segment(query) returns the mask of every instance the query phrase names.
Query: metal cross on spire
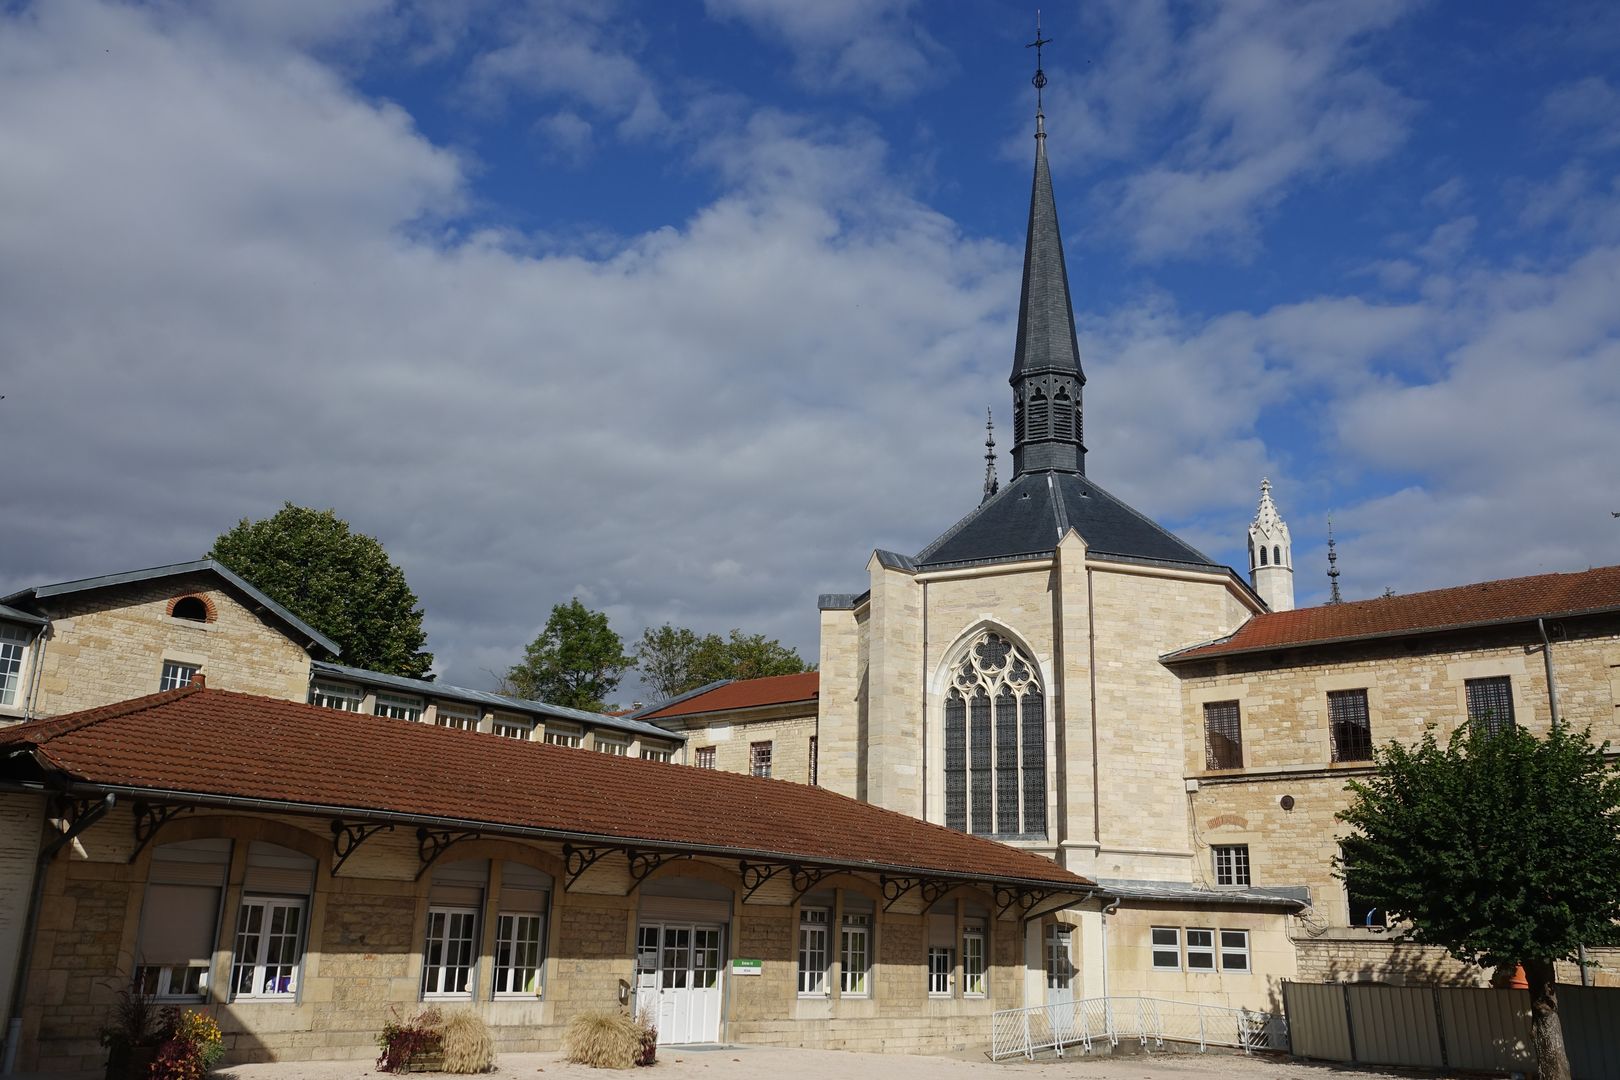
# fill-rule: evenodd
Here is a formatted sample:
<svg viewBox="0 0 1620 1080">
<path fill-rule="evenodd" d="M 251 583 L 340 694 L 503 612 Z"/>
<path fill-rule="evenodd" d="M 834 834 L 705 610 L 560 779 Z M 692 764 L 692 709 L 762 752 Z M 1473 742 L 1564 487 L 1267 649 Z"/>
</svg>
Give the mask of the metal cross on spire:
<svg viewBox="0 0 1620 1080">
<path fill-rule="evenodd" d="M 1042 66 L 1042 49 L 1044 45 L 1052 43 L 1052 39 L 1043 38 L 1041 27 L 1040 9 L 1037 9 L 1037 34 L 1035 40 L 1025 46 L 1037 48 L 1037 69 L 1031 81 L 1037 90 L 1037 116 L 1043 116 L 1043 91 L 1048 81 Z"/>
</svg>

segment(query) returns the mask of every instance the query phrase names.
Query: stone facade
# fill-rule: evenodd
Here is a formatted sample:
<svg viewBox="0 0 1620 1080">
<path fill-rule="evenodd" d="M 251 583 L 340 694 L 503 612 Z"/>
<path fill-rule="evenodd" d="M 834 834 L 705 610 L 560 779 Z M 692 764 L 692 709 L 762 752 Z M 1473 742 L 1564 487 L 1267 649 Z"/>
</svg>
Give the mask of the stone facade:
<svg viewBox="0 0 1620 1080">
<path fill-rule="evenodd" d="M 685 736 L 684 762 L 697 765 L 700 750 L 713 750 L 713 767 L 720 770 L 747 774 L 751 772 L 752 748 L 756 743 L 768 743 L 771 763 L 769 776 L 799 783 L 814 783 L 811 742 L 819 734 L 814 702 L 797 702 L 776 706 L 733 710 L 722 713 L 681 716 L 653 721 L 661 727 Z M 821 768 L 820 746 L 816 744 L 817 769 Z"/>
<path fill-rule="evenodd" d="M 675 860 L 636 882 L 623 855 L 609 855 L 570 882 L 559 844 L 495 839 L 459 840 L 424 873 L 416 837 L 405 827 L 372 835 L 333 873 L 334 849 L 328 821 L 269 813 L 236 814 L 202 808 L 173 817 L 137 853 L 132 810 L 121 805 L 92 826 L 49 865 L 25 1000 L 20 1065 L 23 1070 L 61 1071 L 97 1068 L 105 1056 L 96 1039 L 120 988 L 130 984 L 141 951 L 142 915 L 156 854 L 164 845 L 226 837 L 231 846 L 206 993 L 186 1003 L 214 1014 L 226 1036 L 227 1062 L 371 1057 L 376 1033 L 392 1015 L 410 1015 L 423 1006 L 424 945 L 435 873 L 448 867 L 485 864 L 473 992 L 433 999 L 434 1004 L 475 1009 L 491 1025 L 500 1051 L 553 1049 L 571 1017 L 583 1009 L 618 1008 L 635 979 L 636 933 L 647 891 L 693 881 L 731 897 L 706 919 L 722 927 L 722 961 L 743 957 L 764 961 L 760 977 L 721 976 L 727 988 L 719 1038 L 782 1045 L 939 1052 L 981 1042 L 991 1010 L 1025 1004 L 1027 932 L 1017 907 L 997 915 L 992 896 L 969 889 L 954 889 L 927 908 L 916 889 L 887 905 L 875 877 L 837 874 L 817 886 L 837 896 L 834 918 L 850 896 L 861 896 L 872 917 L 871 995 L 860 999 L 839 993 L 835 936 L 826 994 L 808 998 L 797 993 L 799 899 L 783 874 L 747 896 L 733 863 L 707 858 Z M 248 846 L 257 841 L 304 854 L 315 860 L 296 993 L 277 1000 L 240 1001 L 229 994 L 238 910 L 248 889 Z M 492 978 L 504 866 L 511 861 L 550 877 L 541 991 L 517 996 L 495 995 Z M 925 921 L 930 911 L 959 910 L 958 901 L 988 914 L 988 993 L 980 999 L 964 995 L 960 954 L 952 994 L 928 994 Z M 42 798 L 7 794 L 0 803 L 6 821 L 40 820 Z M 16 888 L 22 881 L 6 863 L 0 888 Z"/>
</svg>

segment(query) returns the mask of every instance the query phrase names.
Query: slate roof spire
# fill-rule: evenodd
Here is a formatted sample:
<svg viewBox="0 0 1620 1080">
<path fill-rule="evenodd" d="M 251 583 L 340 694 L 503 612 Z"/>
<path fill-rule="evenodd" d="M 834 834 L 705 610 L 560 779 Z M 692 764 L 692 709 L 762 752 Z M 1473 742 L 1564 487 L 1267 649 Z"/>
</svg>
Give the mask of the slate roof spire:
<svg viewBox="0 0 1620 1080">
<path fill-rule="evenodd" d="M 1036 153 L 1014 360 L 1010 382 L 1014 392 L 1014 477 L 1048 470 L 1085 474 L 1081 393 L 1086 380 L 1081 369 L 1066 268 L 1045 145 L 1044 114 L 1041 93 L 1048 80 L 1040 66 L 1040 48 L 1051 41 L 1041 36 L 1038 22 L 1036 40 L 1029 45 L 1037 48 L 1037 71 L 1032 81 L 1038 92 L 1035 138 Z"/>
</svg>

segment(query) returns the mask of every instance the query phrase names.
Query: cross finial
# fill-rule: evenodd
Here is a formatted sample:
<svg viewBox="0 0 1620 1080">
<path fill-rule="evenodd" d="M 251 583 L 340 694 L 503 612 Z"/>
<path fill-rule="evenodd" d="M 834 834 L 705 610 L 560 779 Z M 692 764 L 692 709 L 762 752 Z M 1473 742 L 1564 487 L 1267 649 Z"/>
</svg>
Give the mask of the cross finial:
<svg viewBox="0 0 1620 1080">
<path fill-rule="evenodd" d="M 1044 38 L 1041 28 L 1041 21 L 1040 10 L 1037 8 L 1037 32 L 1035 40 L 1026 44 L 1026 47 L 1034 47 L 1037 51 L 1037 66 L 1035 74 L 1032 79 L 1032 83 L 1037 90 L 1037 118 L 1043 118 L 1043 91 L 1047 81 L 1042 65 L 1042 49 L 1044 45 L 1052 43 L 1052 39 Z"/>
<path fill-rule="evenodd" d="M 1328 573 L 1331 588 L 1329 604 L 1338 604 L 1343 602 L 1340 590 L 1339 581 L 1340 572 L 1337 567 L 1337 557 L 1332 527 L 1332 517 L 1330 513 L 1327 519 L 1327 527 L 1328 537 L 1327 541 L 1329 568 Z"/>
<path fill-rule="evenodd" d="M 993 430 L 993 422 L 991 410 L 987 408 L 987 415 L 986 428 L 987 434 L 985 443 L 986 449 L 985 453 L 986 465 L 982 502 L 987 501 L 999 491 L 999 483 L 996 475 Z"/>
</svg>

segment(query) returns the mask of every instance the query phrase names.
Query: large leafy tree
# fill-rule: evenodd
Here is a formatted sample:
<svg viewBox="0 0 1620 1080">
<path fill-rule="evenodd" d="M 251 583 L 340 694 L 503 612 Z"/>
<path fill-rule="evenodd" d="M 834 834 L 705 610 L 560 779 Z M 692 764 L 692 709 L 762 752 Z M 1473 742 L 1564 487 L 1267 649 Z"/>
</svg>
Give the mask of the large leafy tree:
<svg viewBox="0 0 1620 1080">
<path fill-rule="evenodd" d="M 643 681 L 662 698 L 669 698 L 720 679 L 746 679 L 803 672 L 811 669 L 796 651 L 762 634 L 746 634 L 734 628 L 726 639 L 716 634 L 699 635 L 689 629 L 666 624 L 657 628 L 646 628 L 634 651 Z"/>
<path fill-rule="evenodd" d="M 217 538 L 209 554 L 341 646 L 341 658 L 346 664 L 409 677 L 425 677 L 433 664 L 433 655 L 424 650 L 423 612 L 403 573 L 376 538 L 356 532 L 331 509 L 316 510 L 287 503 L 274 515 L 261 521 L 244 520 Z"/>
<path fill-rule="evenodd" d="M 1488 724 L 1463 724 L 1442 747 L 1430 732 L 1416 748 L 1392 743 L 1377 752 L 1377 772 L 1368 780 L 1349 784 L 1354 800 L 1338 817 L 1356 830 L 1343 840 L 1339 876 L 1352 879 L 1357 895 L 1405 920 L 1410 940 L 1442 947 L 1461 962 L 1492 967 L 1523 965 L 1530 987 L 1532 1027 L 1541 1078 L 1559 1080 L 1570 1076 L 1557 1009 L 1555 961 L 1577 959 L 1580 946 L 1615 942 L 1620 906 L 1620 770 L 1604 757 L 1609 744 L 1593 745 L 1589 732 L 1575 733 L 1556 726 L 1545 739 L 1512 725 L 1494 732 Z"/>
<path fill-rule="evenodd" d="M 580 709 L 600 711 L 606 698 L 616 690 L 624 672 L 634 665 L 634 658 L 625 654 L 621 637 L 611 628 L 606 614 L 591 610 L 574 597 L 569 603 L 555 605 L 541 634 L 527 647 L 523 661 L 509 669 L 502 685 L 516 695 Z"/>
</svg>

